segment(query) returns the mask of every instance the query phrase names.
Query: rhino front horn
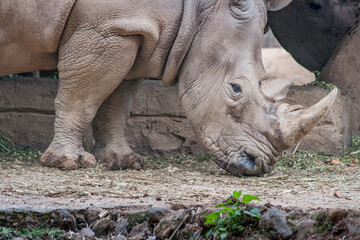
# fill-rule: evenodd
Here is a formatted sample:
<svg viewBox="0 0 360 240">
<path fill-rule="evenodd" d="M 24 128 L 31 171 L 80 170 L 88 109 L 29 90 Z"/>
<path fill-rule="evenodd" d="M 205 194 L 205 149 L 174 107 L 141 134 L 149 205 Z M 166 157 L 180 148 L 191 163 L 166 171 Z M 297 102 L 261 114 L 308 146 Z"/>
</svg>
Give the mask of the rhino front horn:
<svg viewBox="0 0 360 240">
<path fill-rule="evenodd" d="M 338 90 L 335 88 L 325 97 L 317 103 L 310 107 L 305 109 L 301 106 L 291 106 L 284 104 L 283 106 L 279 106 L 281 137 L 280 145 L 285 149 L 291 146 L 298 141 L 308 133 L 321 119 L 328 111 L 332 106 L 338 94 Z"/>
</svg>

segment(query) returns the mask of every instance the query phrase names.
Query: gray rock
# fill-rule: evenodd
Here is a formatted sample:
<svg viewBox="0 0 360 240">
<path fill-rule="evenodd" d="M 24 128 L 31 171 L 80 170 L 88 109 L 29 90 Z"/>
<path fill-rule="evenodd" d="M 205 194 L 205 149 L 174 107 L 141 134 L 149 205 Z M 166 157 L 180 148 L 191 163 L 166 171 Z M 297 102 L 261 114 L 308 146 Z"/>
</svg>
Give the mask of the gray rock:
<svg viewBox="0 0 360 240">
<path fill-rule="evenodd" d="M 66 230 L 71 230 L 75 231 L 76 229 L 76 222 L 75 218 L 68 210 L 64 209 L 56 211 L 53 215 L 55 221 L 55 225 L 60 228 Z"/>
<path fill-rule="evenodd" d="M 355 239 L 360 239 L 360 221 L 359 221 L 355 219 L 346 219 L 346 225 L 349 233 L 349 237 L 355 237 L 353 238 Z M 350 239 L 352 238 L 348 238 Z"/>
<path fill-rule="evenodd" d="M 62 235 L 62 239 L 66 239 L 77 240 L 81 240 L 88 239 L 86 240 L 95 239 L 93 238 L 85 238 L 82 234 L 78 232 L 79 233 L 72 233 L 66 236 L 67 237 L 63 236 Z"/>
<path fill-rule="evenodd" d="M 193 240 L 199 238 L 200 236 L 199 228 L 195 225 L 194 225 L 188 224 L 190 225 L 186 225 L 180 228 L 182 228 L 176 235 L 178 240 L 179 239 L 184 239 Z"/>
<path fill-rule="evenodd" d="M 107 235 L 109 231 L 111 231 L 115 226 L 116 225 L 114 221 L 108 218 L 104 219 L 101 219 L 96 222 L 93 227 L 93 231 L 94 231 L 96 236 L 100 236 Z"/>
<path fill-rule="evenodd" d="M 166 208 L 156 207 L 152 207 L 149 211 L 149 221 L 153 223 L 157 223 L 171 212 L 170 210 Z"/>
<path fill-rule="evenodd" d="M 170 237 L 172 233 L 178 226 L 185 217 L 186 215 L 186 211 L 182 209 L 178 211 L 177 211 L 162 219 L 155 227 L 155 234 L 158 238 L 163 239 Z"/>
<path fill-rule="evenodd" d="M 149 231 L 148 226 L 148 222 L 146 221 L 143 222 L 134 226 L 129 234 L 129 240 L 145 240 L 146 238 L 147 232 Z"/>
<path fill-rule="evenodd" d="M 295 239 L 300 240 L 307 239 L 308 236 L 312 234 L 313 234 L 315 225 L 316 225 L 316 221 L 315 221 L 311 219 L 307 219 L 302 221 L 297 225 L 297 238 Z"/>
<path fill-rule="evenodd" d="M 79 213 L 75 213 L 74 216 L 76 220 L 77 226 L 78 229 L 82 229 L 87 227 L 88 225 L 86 221 L 85 215 Z"/>
<path fill-rule="evenodd" d="M 325 222 L 330 222 L 334 225 L 341 221 L 342 220 L 347 217 L 347 213 L 346 210 L 342 209 L 329 209 L 327 212 Z"/>
<path fill-rule="evenodd" d="M 145 221 L 148 221 L 148 211 L 143 211 L 139 212 L 135 212 L 128 215 L 128 222 L 127 227 L 126 227 L 128 232 L 131 232 L 132 228 L 136 225 L 141 223 Z"/>
<path fill-rule="evenodd" d="M 17 228 L 21 227 L 25 227 L 29 229 L 31 228 L 35 228 L 37 226 L 38 222 L 36 218 L 30 215 L 27 215 L 23 221 L 19 219 L 19 214 L 17 214 L 11 219 L 12 225 L 13 227 Z M 62 224 L 61 217 L 60 217 L 56 214 L 53 213 L 51 218 L 50 223 L 55 223 L 59 228 Z M 57 220 L 54 220 L 55 219 Z"/>
<path fill-rule="evenodd" d="M 81 231 L 81 235 L 85 237 L 94 237 L 95 235 L 94 231 L 93 231 L 89 228 L 83 228 Z"/>
<path fill-rule="evenodd" d="M 272 208 L 266 212 L 262 217 L 259 223 L 259 227 L 262 228 L 274 230 L 280 238 L 285 239 L 287 239 L 291 237 L 293 233 L 290 227 L 287 225 L 285 217 L 285 212 L 276 208 Z"/>
<path fill-rule="evenodd" d="M 127 240 L 128 238 L 120 234 L 116 236 L 113 238 L 116 240 Z"/>
<path fill-rule="evenodd" d="M 92 207 L 94 208 L 90 208 L 86 211 L 85 216 L 88 223 L 88 224 L 92 224 L 93 223 L 97 220 L 99 215 L 103 210 L 103 209 L 96 207 Z"/>
<path fill-rule="evenodd" d="M 301 140 L 299 142 L 298 150 L 303 150 L 319 152 L 335 155 L 340 155 L 344 153 L 345 146 L 350 148 L 351 144 L 351 123 L 352 119 L 351 114 L 351 103 L 349 99 L 343 95 L 339 94 L 336 99 L 335 102 L 329 111 L 315 127 Z M 299 104 L 305 106 L 311 106 L 327 95 L 329 91 L 317 86 L 292 86 L 289 91 L 286 97 L 286 102 L 290 104 Z M 293 151 L 297 145 L 296 143 L 289 151 Z"/>
<path fill-rule="evenodd" d="M 114 232 L 116 236 L 119 235 L 127 235 L 128 233 L 126 228 L 128 223 L 128 220 L 127 219 L 123 219 L 121 220 L 116 223 L 115 232 Z"/>
</svg>

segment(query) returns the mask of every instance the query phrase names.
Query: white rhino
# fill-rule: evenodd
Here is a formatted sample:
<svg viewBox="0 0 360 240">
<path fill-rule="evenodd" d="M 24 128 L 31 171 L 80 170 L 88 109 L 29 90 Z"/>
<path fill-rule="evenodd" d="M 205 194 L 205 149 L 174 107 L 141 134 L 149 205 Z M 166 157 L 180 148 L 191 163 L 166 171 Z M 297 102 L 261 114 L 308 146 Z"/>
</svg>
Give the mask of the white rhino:
<svg viewBox="0 0 360 240">
<path fill-rule="evenodd" d="M 278 10 L 288 4 L 290 0 L 135 0 L 0 0 L 0 75 L 29 71 L 58 69 L 60 80 L 55 104 L 56 112 L 54 139 L 41 158 L 42 164 L 66 170 L 94 166 L 97 159 L 111 169 L 141 168 L 144 160 L 130 149 L 124 135 L 125 120 L 129 112 L 132 97 L 139 85 L 139 78 L 159 78 L 167 85 L 179 84 L 179 93 L 183 108 L 196 133 L 205 146 L 214 156 L 218 165 L 235 175 L 260 175 L 271 171 L 280 153 L 306 134 L 330 108 L 337 94 L 336 89 L 317 104 L 307 109 L 297 106 L 288 106 L 283 100 L 290 84 L 288 80 L 267 80 L 261 61 L 260 43 L 267 20 L 267 11 Z M 96 144 L 93 155 L 83 150 L 82 141 L 85 127 L 92 122 Z"/>
</svg>

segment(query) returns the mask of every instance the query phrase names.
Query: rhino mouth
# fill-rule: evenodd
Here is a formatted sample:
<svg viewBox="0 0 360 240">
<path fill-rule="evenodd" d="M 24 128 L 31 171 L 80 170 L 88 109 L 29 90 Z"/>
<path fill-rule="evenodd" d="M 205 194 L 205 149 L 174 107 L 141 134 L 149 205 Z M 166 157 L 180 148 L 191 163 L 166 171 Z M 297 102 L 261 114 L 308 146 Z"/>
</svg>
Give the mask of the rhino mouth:
<svg viewBox="0 0 360 240">
<path fill-rule="evenodd" d="M 256 176 L 263 175 L 272 171 L 273 169 L 273 165 L 271 166 L 269 162 L 269 157 L 260 155 L 251 154 L 245 151 L 243 151 L 238 154 L 229 158 L 227 166 L 226 165 L 225 170 L 235 175 L 240 176 Z"/>
<path fill-rule="evenodd" d="M 245 151 L 240 153 L 240 157 L 237 160 L 239 165 L 243 167 L 243 168 L 250 169 L 255 169 L 256 167 L 255 158 L 256 160 L 256 158 L 248 154 Z"/>
<path fill-rule="evenodd" d="M 255 138 L 251 141 L 240 138 L 229 140 L 229 136 L 223 136 L 217 141 L 211 143 L 209 149 L 215 156 L 215 162 L 222 168 L 228 172 L 236 176 L 256 176 L 263 175 L 272 171 L 277 160 L 278 159 L 277 154 L 271 151 L 272 148 L 263 142 L 255 141 Z M 235 146 L 242 146 L 239 148 L 233 147 Z"/>
</svg>

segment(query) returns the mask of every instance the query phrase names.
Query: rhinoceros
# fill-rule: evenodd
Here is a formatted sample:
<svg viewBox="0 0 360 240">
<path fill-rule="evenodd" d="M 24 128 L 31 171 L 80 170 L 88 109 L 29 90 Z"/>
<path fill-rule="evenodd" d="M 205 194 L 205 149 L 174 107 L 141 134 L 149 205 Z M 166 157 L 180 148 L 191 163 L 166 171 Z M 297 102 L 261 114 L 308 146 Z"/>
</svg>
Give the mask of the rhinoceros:
<svg viewBox="0 0 360 240">
<path fill-rule="evenodd" d="M 360 135 L 360 97 L 359 93 L 360 85 L 359 73 L 360 65 L 360 40 L 359 36 L 360 0 L 294 0 L 288 6 L 277 12 L 269 12 L 269 19 L 268 23 L 281 45 L 303 66 L 312 71 L 318 71 L 322 72 L 320 80 L 324 80 L 336 84 L 352 101 L 353 134 Z"/>
<path fill-rule="evenodd" d="M 98 161 L 105 164 L 110 169 L 139 169 L 143 167 L 143 159 L 131 150 L 124 136 L 125 121 L 131 104 L 131 98 L 137 90 L 141 78 L 160 78 L 166 86 L 178 83 L 179 95 L 184 110 L 200 140 L 215 157 L 216 164 L 234 175 L 261 175 L 271 171 L 280 153 L 306 134 L 330 108 L 337 95 L 336 89 L 315 105 L 305 109 L 300 106 L 290 106 L 283 101 L 290 84 L 289 80 L 267 79 L 262 65 L 260 44 L 267 20 L 267 11 L 278 10 L 287 5 L 291 0 L 142 0 L 135 1 L 120 0 L 1 0 L 0 5 L 0 76 L 27 71 L 59 69 L 59 90 L 55 101 L 56 116 L 53 141 L 41 157 L 42 165 L 66 170 L 94 166 Z M 95 142 L 94 155 L 85 151 L 82 145 L 82 139 L 86 126 L 92 122 Z"/>
<path fill-rule="evenodd" d="M 328 61 L 334 51 L 339 45 L 349 30 L 358 22 L 360 14 L 360 1 L 356 0 L 293 0 L 288 6 L 277 12 L 269 12 L 269 18 L 268 23 L 270 27 L 277 39 L 286 50 L 290 52 L 293 57 L 303 66 L 311 71 L 321 71 Z"/>
</svg>

